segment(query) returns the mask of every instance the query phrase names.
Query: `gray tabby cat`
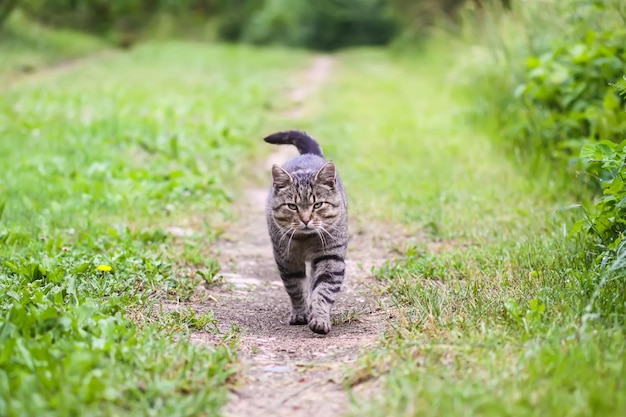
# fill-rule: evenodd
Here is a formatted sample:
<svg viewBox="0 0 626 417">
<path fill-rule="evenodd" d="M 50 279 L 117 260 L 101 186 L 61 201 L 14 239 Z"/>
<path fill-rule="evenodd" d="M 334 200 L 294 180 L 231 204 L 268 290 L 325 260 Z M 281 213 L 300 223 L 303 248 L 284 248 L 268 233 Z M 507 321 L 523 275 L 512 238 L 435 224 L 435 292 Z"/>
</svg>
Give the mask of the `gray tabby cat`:
<svg viewBox="0 0 626 417">
<path fill-rule="evenodd" d="M 331 330 L 330 311 L 341 288 L 345 272 L 345 257 L 348 241 L 347 212 L 347 202 L 343 186 L 336 173 L 335 165 L 325 160 L 320 147 L 316 141 L 305 133 L 297 131 L 282 131 L 263 138 L 267 142 L 273 144 L 294 144 L 301 154 L 288 161 L 281 167 L 275 164 L 272 168 L 273 185 L 267 203 L 266 216 L 275 259 L 279 273 L 292 304 L 290 325 L 306 324 L 314 333 L 327 334 Z M 307 280 L 305 262 L 310 262 L 312 276 Z"/>
</svg>

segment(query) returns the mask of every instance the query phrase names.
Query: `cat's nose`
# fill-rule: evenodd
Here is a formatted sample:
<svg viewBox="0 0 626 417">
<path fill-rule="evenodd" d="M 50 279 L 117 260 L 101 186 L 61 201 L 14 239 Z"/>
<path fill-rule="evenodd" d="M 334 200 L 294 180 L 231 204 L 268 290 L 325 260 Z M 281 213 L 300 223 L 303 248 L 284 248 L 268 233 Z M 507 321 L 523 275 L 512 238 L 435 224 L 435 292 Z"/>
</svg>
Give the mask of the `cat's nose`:
<svg viewBox="0 0 626 417">
<path fill-rule="evenodd" d="M 306 225 L 308 225 L 310 221 L 310 219 L 302 219 L 302 222 Z"/>
</svg>

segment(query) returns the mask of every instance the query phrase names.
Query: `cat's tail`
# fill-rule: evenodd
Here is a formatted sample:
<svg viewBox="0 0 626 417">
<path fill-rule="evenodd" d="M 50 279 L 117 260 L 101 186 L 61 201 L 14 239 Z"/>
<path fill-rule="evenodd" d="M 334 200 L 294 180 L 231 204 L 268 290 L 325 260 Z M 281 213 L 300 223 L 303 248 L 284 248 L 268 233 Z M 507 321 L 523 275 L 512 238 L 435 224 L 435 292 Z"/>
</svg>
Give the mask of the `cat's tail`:
<svg viewBox="0 0 626 417">
<path fill-rule="evenodd" d="M 321 148 L 315 140 L 304 132 L 295 130 L 288 130 L 274 133 L 264 138 L 264 141 L 271 144 L 290 144 L 295 146 L 301 154 L 312 154 L 320 156 L 323 156 Z"/>
</svg>

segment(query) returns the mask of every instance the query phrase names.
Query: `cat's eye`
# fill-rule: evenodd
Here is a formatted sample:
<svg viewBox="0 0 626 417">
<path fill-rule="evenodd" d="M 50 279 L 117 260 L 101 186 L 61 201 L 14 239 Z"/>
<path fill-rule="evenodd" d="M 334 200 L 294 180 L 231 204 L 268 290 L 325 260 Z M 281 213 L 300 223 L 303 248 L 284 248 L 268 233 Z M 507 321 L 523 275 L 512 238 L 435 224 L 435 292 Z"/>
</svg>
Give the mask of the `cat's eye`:
<svg viewBox="0 0 626 417">
<path fill-rule="evenodd" d="M 315 209 L 319 209 L 323 204 L 323 202 L 318 202 L 314 204 L 313 207 Z"/>
<path fill-rule="evenodd" d="M 287 204 L 287 207 L 292 210 L 297 210 L 297 206 L 294 204 Z"/>
</svg>

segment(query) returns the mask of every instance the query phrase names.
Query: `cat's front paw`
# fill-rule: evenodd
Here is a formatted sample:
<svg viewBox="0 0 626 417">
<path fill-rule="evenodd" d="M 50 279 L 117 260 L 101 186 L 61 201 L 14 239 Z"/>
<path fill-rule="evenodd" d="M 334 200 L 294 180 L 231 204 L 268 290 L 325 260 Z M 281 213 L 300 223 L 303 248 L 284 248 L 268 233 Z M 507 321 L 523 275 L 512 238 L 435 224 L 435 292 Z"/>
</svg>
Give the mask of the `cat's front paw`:
<svg viewBox="0 0 626 417">
<path fill-rule="evenodd" d="M 329 317 L 321 317 L 312 317 L 308 324 L 310 329 L 314 332 L 320 334 L 329 334 L 331 327 L 331 322 Z"/>
<path fill-rule="evenodd" d="M 291 324 L 289 325 L 303 325 L 308 323 L 308 314 L 305 312 L 299 312 L 293 311 L 291 314 L 289 323 Z"/>
</svg>

